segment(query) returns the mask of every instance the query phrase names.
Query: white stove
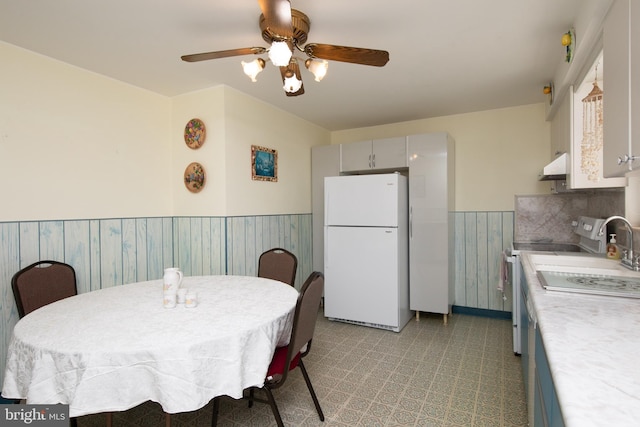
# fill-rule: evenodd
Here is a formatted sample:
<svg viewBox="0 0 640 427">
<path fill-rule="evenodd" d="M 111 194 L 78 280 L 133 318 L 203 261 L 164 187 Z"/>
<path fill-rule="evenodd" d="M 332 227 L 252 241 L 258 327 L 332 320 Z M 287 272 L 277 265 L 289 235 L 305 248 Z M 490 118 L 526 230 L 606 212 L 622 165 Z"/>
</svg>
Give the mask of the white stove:
<svg viewBox="0 0 640 427">
<path fill-rule="evenodd" d="M 581 237 L 578 246 L 586 252 L 593 253 L 606 253 L 607 237 L 604 233 L 602 236 L 597 235 L 599 230 L 605 222 L 604 219 L 580 216 L 577 221 L 572 222 L 574 233 Z"/>
</svg>

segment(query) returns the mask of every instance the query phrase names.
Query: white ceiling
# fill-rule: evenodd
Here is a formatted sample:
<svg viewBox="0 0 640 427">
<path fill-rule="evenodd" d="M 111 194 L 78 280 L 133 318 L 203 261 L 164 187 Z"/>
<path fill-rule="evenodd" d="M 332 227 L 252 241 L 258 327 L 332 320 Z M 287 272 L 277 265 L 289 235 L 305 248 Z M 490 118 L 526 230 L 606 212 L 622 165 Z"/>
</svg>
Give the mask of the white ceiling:
<svg viewBox="0 0 640 427">
<path fill-rule="evenodd" d="M 390 62 L 382 68 L 335 62 L 330 62 L 328 75 L 319 83 L 302 67 L 305 94 L 297 97 L 285 97 L 279 71 L 269 63 L 254 84 L 241 72 L 240 60 L 254 57 L 236 57 L 193 63 L 182 62 L 179 57 L 184 54 L 266 45 L 258 28 L 259 6 L 257 0 L 109 0 L 0 0 L 0 40 L 163 95 L 172 96 L 224 84 L 332 131 L 482 110 L 543 102 L 542 87 L 552 79 L 565 54 L 559 38 L 574 24 L 582 0 L 366 0 L 291 0 L 292 7 L 306 13 L 312 19 L 308 42 L 324 43 L 386 50 L 390 52 Z"/>
</svg>

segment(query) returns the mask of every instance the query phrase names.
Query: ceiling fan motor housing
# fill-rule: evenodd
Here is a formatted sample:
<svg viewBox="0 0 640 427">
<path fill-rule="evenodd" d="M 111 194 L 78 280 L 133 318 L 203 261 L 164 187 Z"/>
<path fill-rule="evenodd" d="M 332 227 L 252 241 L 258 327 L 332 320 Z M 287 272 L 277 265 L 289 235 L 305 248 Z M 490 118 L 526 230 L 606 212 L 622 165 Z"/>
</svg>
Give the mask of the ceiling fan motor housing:
<svg viewBox="0 0 640 427">
<path fill-rule="evenodd" d="M 308 16 L 299 10 L 291 9 L 292 21 L 292 31 L 294 44 L 303 45 L 307 40 L 308 33 L 310 29 L 310 20 Z M 262 32 L 262 36 L 265 41 L 270 44 L 274 41 L 286 40 L 287 37 L 274 33 L 265 23 L 265 18 L 264 14 L 261 14 L 259 20 L 259 25 Z"/>
</svg>

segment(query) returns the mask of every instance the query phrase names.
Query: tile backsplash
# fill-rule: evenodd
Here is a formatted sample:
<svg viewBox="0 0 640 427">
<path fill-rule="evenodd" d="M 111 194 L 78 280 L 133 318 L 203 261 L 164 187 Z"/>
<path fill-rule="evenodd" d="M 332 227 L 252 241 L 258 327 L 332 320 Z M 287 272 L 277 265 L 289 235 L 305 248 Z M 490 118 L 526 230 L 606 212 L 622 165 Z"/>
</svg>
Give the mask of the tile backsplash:
<svg viewBox="0 0 640 427">
<path fill-rule="evenodd" d="M 573 232 L 571 222 L 581 216 L 587 216 L 599 218 L 604 218 L 614 215 L 624 215 L 625 201 L 625 194 L 623 190 L 601 190 L 599 191 L 545 195 L 515 196 L 515 218 L 514 241 L 525 242 L 543 240 L 550 240 L 556 242 L 577 243 L 579 239 Z"/>
</svg>

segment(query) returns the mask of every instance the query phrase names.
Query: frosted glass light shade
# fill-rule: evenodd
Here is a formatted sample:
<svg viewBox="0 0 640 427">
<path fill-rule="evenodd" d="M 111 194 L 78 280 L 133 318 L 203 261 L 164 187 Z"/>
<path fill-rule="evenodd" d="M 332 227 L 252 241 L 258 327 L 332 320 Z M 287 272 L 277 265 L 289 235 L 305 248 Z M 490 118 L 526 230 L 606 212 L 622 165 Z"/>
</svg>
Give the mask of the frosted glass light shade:
<svg viewBox="0 0 640 427">
<path fill-rule="evenodd" d="M 301 89 L 302 84 L 301 80 L 297 79 L 296 75 L 294 74 L 293 76 L 289 77 L 285 77 L 284 81 L 284 85 L 283 87 L 285 91 L 289 93 L 294 93 Z"/>
<path fill-rule="evenodd" d="M 306 59 L 305 64 L 306 68 L 314 75 L 315 81 L 319 82 L 323 79 L 327 72 L 328 68 L 328 63 L 326 60 Z"/>
<path fill-rule="evenodd" d="M 273 41 L 268 53 L 269 58 L 274 65 L 279 67 L 282 66 L 287 66 L 292 56 L 292 52 L 289 47 L 287 43 L 283 41 Z"/>
<path fill-rule="evenodd" d="M 250 78 L 252 82 L 256 82 L 256 77 L 263 69 L 265 65 L 265 60 L 258 58 L 254 60 L 249 62 L 242 61 L 241 63 L 243 68 L 243 72 Z"/>
</svg>

